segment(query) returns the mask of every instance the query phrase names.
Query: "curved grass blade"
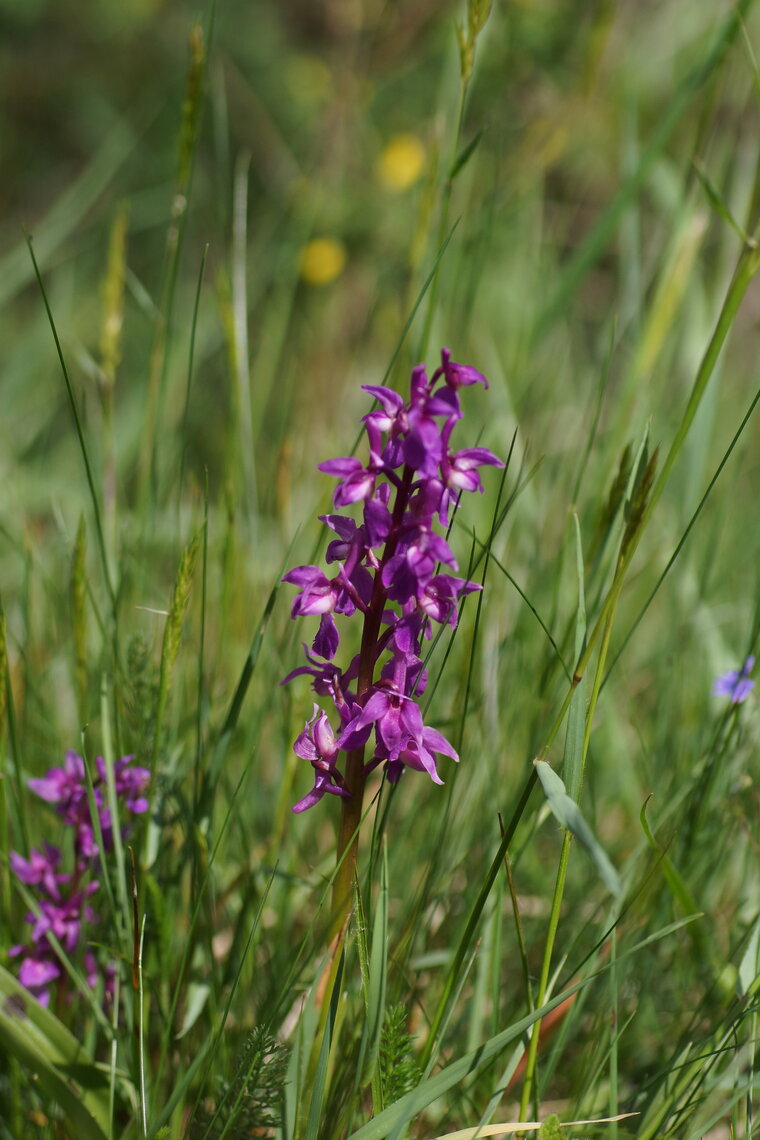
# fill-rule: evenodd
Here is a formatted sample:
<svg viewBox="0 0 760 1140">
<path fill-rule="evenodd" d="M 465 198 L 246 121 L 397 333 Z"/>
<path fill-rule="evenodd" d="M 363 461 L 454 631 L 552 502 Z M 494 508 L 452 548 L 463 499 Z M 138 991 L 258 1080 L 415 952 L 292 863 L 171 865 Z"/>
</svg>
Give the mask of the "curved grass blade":
<svg viewBox="0 0 760 1140">
<path fill-rule="evenodd" d="M 530 1131 L 541 1131 L 553 1117 L 549 1116 L 545 1122 L 504 1122 L 488 1125 L 470 1127 L 436 1137 L 435 1140 L 475 1140 L 479 1137 L 485 1137 L 510 1134 L 517 1132 Z M 558 1128 L 565 1128 L 616 1122 L 639 1114 L 634 1112 L 591 1120 L 559 1121 L 556 1117 Z"/>
<path fill-rule="evenodd" d="M 575 801 L 568 795 L 563 781 L 546 761 L 536 760 L 535 766 L 550 808 L 560 825 L 574 835 L 590 855 L 602 880 L 615 897 L 619 897 L 622 890 L 620 877 L 593 833 Z"/>
<path fill-rule="evenodd" d="M 27 236 L 27 245 L 53 337 L 64 380 L 81 452 L 91 499 L 104 580 L 108 594 L 114 619 L 116 614 L 117 600 L 111 580 L 100 508 L 100 504 L 78 407 L 59 337 L 33 247 L 31 236 Z"/>
<path fill-rule="evenodd" d="M 586 701 L 587 677 L 585 673 L 574 690 L 569 709 L 563 763 L 563 772 L 569 796 L 574 802 L 578 802 L 582 786 L 585 755 L 584 742 L 586 730 Z M 578 596 L 573 661 L 579 661 L 584 650 L 587 626 L 584 581 L 584 567 L 579 518 L 574 513 L 574 520 L 576 540 L 576 563 Z"/>
</svg>

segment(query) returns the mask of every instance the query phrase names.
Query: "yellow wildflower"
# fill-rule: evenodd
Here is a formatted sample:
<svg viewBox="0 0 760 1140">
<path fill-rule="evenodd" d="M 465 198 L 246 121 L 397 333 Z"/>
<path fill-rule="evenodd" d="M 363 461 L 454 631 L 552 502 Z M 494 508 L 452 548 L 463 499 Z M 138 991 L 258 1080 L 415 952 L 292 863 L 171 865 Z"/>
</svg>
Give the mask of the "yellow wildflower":
<svg viewBox="0 0 760 1140">
<path fill-rule="evenodd" d="M 378 158 L 376 169 L 378 179 L 390 191 L 400 193 L 412 186 L 421 176 L 424 166 L 426 154 L 424 144 L 417 136 L 409 133 L 403 133 L 394 136 L 387 144 Z"/>
<path fill-rule="evenodd" d="M 303 280 L 312 285 L 324 285 L 328 284 L 337 278 L 343 270 L 346 260 L 346 251 L 343 244 L 339 239 L 323 237 L 311 240 L 301 250 L 299 261 L 300 274 Z"/>
</svg>

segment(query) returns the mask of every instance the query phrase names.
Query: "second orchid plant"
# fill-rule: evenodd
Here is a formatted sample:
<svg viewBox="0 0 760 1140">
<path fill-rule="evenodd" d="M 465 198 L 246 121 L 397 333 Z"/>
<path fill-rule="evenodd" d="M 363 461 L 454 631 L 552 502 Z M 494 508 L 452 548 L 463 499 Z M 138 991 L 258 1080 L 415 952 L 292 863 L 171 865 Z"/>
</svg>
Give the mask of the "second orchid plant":
<svg viewBox="0 0 760 1140">
<path fill-rule="evenodd" d="M 335 536 L 327 547 L 326 562 L 336 568 L 332 578 L 315 565 L 297 566 L 282 579 L 300 589 L 292 605 L 292 617 L 319 616 L 319 626 L 307 658 L 309 663 L 291 672 L 284 681 L 308 673 L 317 696 L 332 701 L 333 720 L 318 703 L 293 747 L 297 755 L 313 765 L 314 788 L 293 806 L 296 813 L 312 808 L 328 792 L 344 801 L 337 853 L 343 867 L 335 881 L 337 913 L 343 912 L 353 873 L 351 858 L 342 858 L 351 845 L 354 858 L 365 781 L 369 772 L 383 764 L 388 781 L 395 784 L 407 768 L 424 771 L 439 785 L 436 754 L 459 760 L 455 749 L 439 731 L 425 724 L 417 701 L 427 685 L 421 654 L 422 638 L 431 636 L 431 622 L 456 625 L 459 598 L 481 587 L 452 573 L 457 567 L 454 555 L 438 528 L 447 528 L 462 491 L 483 491 L 478 469 L 484 465 L 502 467 L 502 461 L 484 447 L 453 451 L 451 437 L 462 414 L 458 389 L 487 381 L 476 369 L 452 361 L 448 349 L 442 349 L 441 364 L 429 378 L 422 364 L 412 371 L 410 398 L 406 403 L 398 393 L 384 386 L 362 386 L 380 405 L 363 417 L 370 454 L 365 462 L 356 457 L 338 458 L 319 464 L 319 470 L 340 480 L 334 492 L 335 511 L 361 503 L 361 521 L 343 512 L 319 516 Z M 363 618 L 360 652 L 343 668 L 334 663 L 341 641 L 334 614 Z M 374 748 L 365 760 L 366 744 L 374 733 Z"/>
<path fill-rule="evenodd" d="M 92 900 L 99 888 L 99 881 L 92 877 L 101 865 L 103 856 L 114 850 L 114 827 L 120 824 L 112 818 L 107 795 L 108 775 L 103 757 L 97 757 L 91 780 L 91 803 L 84 758 L 71 751 L 66 754 L 64 766 L 51 768 L 44 777 L 29 780 L 28 785 L 40 798 L 54 806 L 63 824 L 74 831 L 73 847 L 74 871 L 60 871 L 63 856 L 62 849 L 46 841 L 44 850 L 32 849 L 28 859 L 11 850 L 9 862 L 16 878 L 34 893 L 37 910 L 27 913 L 27 921 L 32 927 L 30 944 L 14 946 L 8 954 L 20 958 L 19 981 L 45 1005 L 50 1003 L 51 987 L 65 985 L 67 974 L 66 963 L 58 948 L 71 958 L 78 951 L 83 957 L 87 982 L 94 989 L 98 984 L 101 971 L 86 932 L 98 921 L 97 909 Z M 132 755 L 115 760 L 112 776 L 115 803 L 124 814 L 125 821 L 119 828 L 125 839 L 134 818 L 148 811 L 149 803 L 146 793 L 150 779 L 149 771 L 132 763 Z M 115 967 L 109 963 L 102 971 L 104 999 L 109 1002 L 113 995 Z M 93 813 L 96 813 L 103 852 L 99 848 Z"/>
</svg>

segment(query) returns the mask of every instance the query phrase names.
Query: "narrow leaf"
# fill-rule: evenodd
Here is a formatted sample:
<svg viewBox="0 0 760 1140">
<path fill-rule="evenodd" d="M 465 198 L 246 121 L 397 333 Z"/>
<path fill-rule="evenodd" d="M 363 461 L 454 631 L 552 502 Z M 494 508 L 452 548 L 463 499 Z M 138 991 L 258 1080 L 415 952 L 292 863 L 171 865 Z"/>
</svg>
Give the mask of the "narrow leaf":
<svg viewBox="0 0 760 1140">
<path fill-rule="evenodd" d="M 737 221 L 711 181 L 705 169 L 699 161 L 693 159 L 693 165 L 700 182 L 711 205 L 716 212 L 731 228 L 745 244 L 749 241 L 749 237 L 743 228 Z"/>
<path fill-rule="evenodd" d="M 760 917 L 756 921 L 753 931 L 739 967 L 737 988 L 740 994 L 744 997 L 748 996 L 756 987 L 756 983 L 760 977 Z"/>
<path fill-rule="evenodd" d="M 449 177 L 452 182 L 462 170 L 473 155 L 482 138 L 483 130 L 481 129 L 476 134 L 472 140 L 467 144 L 459 154 L 452 166 Z"/>
<path fill-rule="evenodd" d="M 368 1002 L 369 1074 L 374 1074 L 376 1065 L 385 1013 L 387 968 L 388 916 L 388 881 L 387 846 L 383 836 L 380 889 L 377 902 L 373 931 L 369 973 Z"/>
<path fill-rule="evenodd" d="M 481 1126 L 470 1127 L 436 1137 L 435 1140 L 477 1140 L 477 1137 L 485 1137 L 527 1131 L 540 1131 L 552 1117 L 548 1117 L 545 1122 L 519 1122 L 511 1121 Z M 624 1113 L 611 1117 L 600 1118 L 593 1120 L 558 1121 L 559 1128 L 575 1127 L 615 1122 L 640 1114 L 636 1113 Z"/>
<path fill-rule="evenodd" d="M 208 1002 L 210 994 L 210 985 L 205 982 L 192 983 L 188 986 L 187 1001 L 187 1006 L 181 1027 L 176 1036 L 178 1040 L 185 1036 L 193 1026 Z"/>
<path fill-rule="evenodd" d="M 575 803 L 579 801 L 583 775 L 587 675 L 585 671 L 573 694 L 569 711 L 563 763 L 563 770 L 569 796 Z M 576 565 L 578 598 L 576 614 L 574 652 L 574 662 L 578 663 L 584 651 L 587 625 L 585 602 L 583 553 L 578 515 L 574 514 L 576 545 Z"/>
<path fill-rule="evenodd" d="M 578 806 L 567 793 L 563 781 L 545 761 L 535 761 L 535 767 L 547 799 L 550 809 L 561 826 L 571 832 L 588 852 L 595 864 L 600 877 L 613 895 L 619 896 L 622 888 L 619 876 L 582 814 Z"/>
</svg>

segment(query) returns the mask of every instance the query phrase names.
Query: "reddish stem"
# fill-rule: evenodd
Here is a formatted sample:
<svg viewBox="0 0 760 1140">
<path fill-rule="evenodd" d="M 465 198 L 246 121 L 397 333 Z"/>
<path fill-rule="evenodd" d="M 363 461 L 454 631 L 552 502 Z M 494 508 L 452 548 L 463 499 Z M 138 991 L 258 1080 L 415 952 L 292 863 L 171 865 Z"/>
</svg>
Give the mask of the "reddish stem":
<svg viewBox="0 0 760 1140">
<path fill-rule="evenodd" d="M 338 867 L 333 885 L 331 939 L 338 935 L 351 908 L 366 776 L 364 768 L 364 745 L 347 753 L 344 785 L 350 794 L 350 798 L 341 798 L 342 807 L 337 846 Z M 387 598 L 382 581 L 382 569 L 395 552 L 402 520 L 408 503 L 414 473 L 411 468 L 405 467 L 401 483 L 397 490 L 390 533 L 378 568 L 375 573 L 372 596 L 364 617 L 357 684 L 357 696 L 360 700 L 373 684 L 378 642 L 383 614 Z"/>
</svg>

